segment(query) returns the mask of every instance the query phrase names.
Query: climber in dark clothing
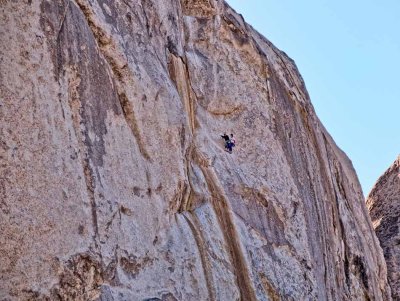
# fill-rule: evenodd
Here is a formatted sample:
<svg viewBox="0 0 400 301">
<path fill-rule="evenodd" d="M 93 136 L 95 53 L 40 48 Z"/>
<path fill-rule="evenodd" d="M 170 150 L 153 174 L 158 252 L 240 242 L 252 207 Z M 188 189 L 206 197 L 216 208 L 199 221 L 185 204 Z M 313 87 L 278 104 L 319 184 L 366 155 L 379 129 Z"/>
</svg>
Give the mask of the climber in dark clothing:
<svg viewBox="0 0 400 301">
<path fill-rule="evenodd" d="M 226 150 L 229 150 L 228 146 L 229 148 L 229 145 L 230 139 L 228 135 L 225 133 L 222 135 L 221 136 L 225 141 L 225 145 L 224 145 Z"/>
<path fill-rule="evenodd" d="M 230 138 L 225 132 L 224 134 L 220 136 L 225 140 L 225 148 L 228 152 L 232 153 L 232 149 L 235 145 L 235 138 L 234 140 L 233 135 L 232 133 Z"/>
<path fill-rule="evenodd" d="M 225 133 L 222 135 L 221 136 L 225 141 L 225 143 L 228 143 L 230 140 L 229 136 Z"/>
</svg>

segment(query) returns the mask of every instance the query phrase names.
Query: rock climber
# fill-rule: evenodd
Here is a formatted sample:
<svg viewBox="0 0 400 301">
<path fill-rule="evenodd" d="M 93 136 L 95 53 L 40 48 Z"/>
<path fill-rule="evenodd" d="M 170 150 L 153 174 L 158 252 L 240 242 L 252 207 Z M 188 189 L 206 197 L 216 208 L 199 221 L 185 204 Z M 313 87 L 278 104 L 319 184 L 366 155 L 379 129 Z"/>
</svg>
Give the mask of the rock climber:
<svg viewBox="0 0 400 301">
<path fill-rule="evenodd" d="M 231 148 L 232 147 L 234 147 L 236 142 L 235 138 L 234 138 L 233 134 L 231 134 L 230 141 Z"/>
<path fill-rule="evenodd" d="M 226 150 L 228 150 L 228 147 L 230 140 L 229 136 L 225 133 L 222 135 L 221 136 L 225 141 L 225 145 L 224 145 Z"/>
<path fill-rule="evenodd" d="M 220 136 L 225 140 L 225 149 L 230 153 L 232 153 L 232 150 L 235 145 L 235 141 L 236 142 L 233 136 L 233 134 L 230 135 L 230 138 L 225 132 L 224 134 Z"/>
<path fill-rule="evenodd" d="M 230 137 L 230 139 L 228 143 L 228 150 L 231 154 L 234 146 L 235 148 L 235 142 L 236 144 L 235 137 L 234 139 L 233 134 L 231 134 Z"/>
</svg>

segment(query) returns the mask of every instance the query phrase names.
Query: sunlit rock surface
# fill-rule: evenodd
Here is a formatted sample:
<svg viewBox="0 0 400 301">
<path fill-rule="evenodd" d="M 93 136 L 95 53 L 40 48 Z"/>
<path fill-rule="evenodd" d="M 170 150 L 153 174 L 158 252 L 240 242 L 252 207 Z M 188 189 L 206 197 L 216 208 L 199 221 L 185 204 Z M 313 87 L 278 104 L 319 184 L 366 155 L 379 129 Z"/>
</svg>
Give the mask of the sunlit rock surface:
<svg viewBox="0 0 400 301">
<path fill-rule="evenodd" d="M 0 5 L 0 123 L 0 300 L 227 300 L 390 300 L 384 259 L 369 218 L 357 177 L 350 161 L 337 147 L 316 116 L 302 79 L 293 61 L 258 33 L 224 2 L 211 0 L 117 1 L 100 0 L 2 1 Z M 232 156 L 224 151 L 221 133 L 235 133 L 237 145 Z"/>
<path fill-rule="evenodd" d="M 375 230 L 377 236 L 383 249 L 385 259 L 387 264 L 388 280 L 391 287 L 393 300 L 400 300 L 400 217 L 400 157 L 393 163 L 393 164 L 379 179 L 372 190 L 367 199 L 367 204 Z"/>
</svg>

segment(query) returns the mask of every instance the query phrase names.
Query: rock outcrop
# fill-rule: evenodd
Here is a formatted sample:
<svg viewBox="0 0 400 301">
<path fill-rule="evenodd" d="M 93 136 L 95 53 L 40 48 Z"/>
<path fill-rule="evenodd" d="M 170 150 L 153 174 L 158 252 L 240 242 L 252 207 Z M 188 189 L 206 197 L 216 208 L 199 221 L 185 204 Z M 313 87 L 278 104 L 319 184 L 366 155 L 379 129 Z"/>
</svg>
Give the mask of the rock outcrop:
<svg viewBox="0 0 400 301">
<path fill-rule="evenodd" d="M 351 163 L 335 144 L 316 116 L 302 79 L 293 61 L 257 32 L 223 1 L 209 0 L 130 1 L 126 0 L 36 0 L 2 1 L 0 5 L 0 102 L 0 264 L 0 300 L 247 300 L 391 300 L 384 258 L 370 221 L 358 180 Z M 221 135 L 224 131 L 236 133 L 237 145 L 232 156 L 224 151 Z"/>
<path fill-rule="evenodd" d="M 382 247 L 387 265 L 388 279 L 391 288 L 393 300 L 400 300 L 400 217 L 400 156 L 393 164 L 378 180 L 367 199 L 367 204 L 376 234 Z"/>
</svg>

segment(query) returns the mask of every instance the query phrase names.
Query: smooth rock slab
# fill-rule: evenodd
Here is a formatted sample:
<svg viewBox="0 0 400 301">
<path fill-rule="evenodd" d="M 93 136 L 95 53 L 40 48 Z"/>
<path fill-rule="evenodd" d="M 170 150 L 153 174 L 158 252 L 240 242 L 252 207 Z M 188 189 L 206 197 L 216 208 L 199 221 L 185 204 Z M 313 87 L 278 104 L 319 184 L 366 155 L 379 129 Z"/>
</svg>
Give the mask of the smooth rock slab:
<svg viewBox="0 0 400 301">
<path fill-rule="evenodd" d="M 2 1 L 0 5 L 0 160 L 0 300 L 364 300 L 390 300 L 384 259 L 369 218 L 357 177 L 350 161 L 337 147 L 316 116 L 303 81 L 293 61 L 248 25 L 243 18 L 222 1 L 189 1 L 65 0 L 47 1 Z M 232 154 L 225 153 L 220 136 L 224 131 L 235 134 L 237 144 Z"/>
</svg>

